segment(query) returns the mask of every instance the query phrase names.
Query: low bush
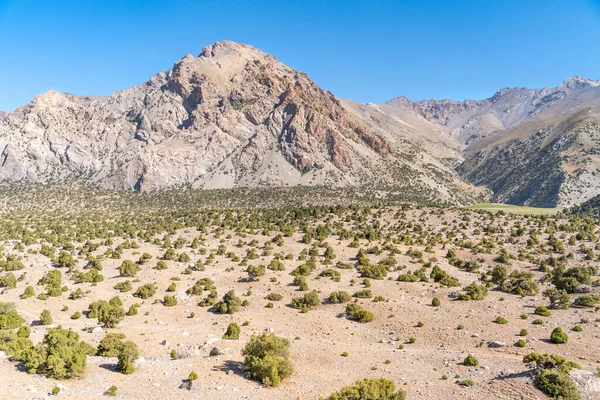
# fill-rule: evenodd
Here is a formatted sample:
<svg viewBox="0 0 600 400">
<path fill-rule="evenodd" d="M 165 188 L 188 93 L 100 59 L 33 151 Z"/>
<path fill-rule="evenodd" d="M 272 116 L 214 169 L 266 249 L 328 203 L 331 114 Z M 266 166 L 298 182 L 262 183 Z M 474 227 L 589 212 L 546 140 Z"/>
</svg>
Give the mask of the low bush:
<svg viewBox="0 0 600 400">
<path fill-rule="evenodd" d="M 353 385 L 342 388 L 336 392 L 325 398 L 321 397 L 320 400 L 405 400 L 407 395 L 405 391 L 401 389 L 397 389 L 393 381 L 383 378 L 377 379 L 367 379 L 356 381 Z"/>
<path fill-rule="evenodd" d="M 463 365 L 468 366 L 475 367 L 479 365 L 479 361 L 472 355 L 470 354 L 464 359 L 463 364 Z"/>
<path fill-rule="evenodd" d="M 331 293 L 327 299 L 327 302 L 332 304 L 336 304 L 345 303 L 351 300 L 351 297 L 347 292 L 343 291 L 336 291 Z"/>
<path fill-rule="evenodd" d="M 347 318 L 353 320 L 357 321 L 361 323 L 365 323 L 373 321 L 374 317 L 373 313 L 363 308 L 359 305 L 355 303 L 347 304 L 346 310 L 346 314 Z"/>
<path fill-rule="evenodd" d="M 559 326 L 552 331 L 550 338 L 550 342 L 556 344 L 563 344 L 568 342 L 568 336 Z"/>
<path fill-rule="evenodd" d="M 239 311 L 240 307 L 242 303 L 241 299 L 237 296 L 236 296 L 234 291 L 230 290 L 223 296 L 222 301 L 218 302 L 211 308 L 211 311 L 222 314 L 232 314 Z"/>
<path fill-rule="evenodd" d="M 249 377 L 257 380 L 268 386 L 277 386 L 281 380 L 291 375 L 294 369 L 289 357 L 289 349 L 290 343 L 287 339 L 279 338 L 275 334 L 266 332 L 260 335 L 253 335 L 242 351 L 244 357 L 244 366 L 247 368 Z"/>
<path fill-rule="evenodd" d="M 226 331 L 222 338 L 228 340 L 239 340 L 240 330 L 240 328 L 238 324 L 234 323 L 230 323 L 228 326 Z"/>
</svg>

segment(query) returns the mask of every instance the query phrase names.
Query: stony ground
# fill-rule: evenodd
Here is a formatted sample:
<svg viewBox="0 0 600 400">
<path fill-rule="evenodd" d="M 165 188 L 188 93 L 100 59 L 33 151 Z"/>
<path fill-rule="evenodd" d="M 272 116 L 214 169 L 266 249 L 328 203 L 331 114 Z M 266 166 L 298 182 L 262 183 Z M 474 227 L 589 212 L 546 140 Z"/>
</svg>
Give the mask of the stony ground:
<svg viewBox="0 0 600 400">
<path fill-rule="evenodd" d="M 288 307 L 291 298 L 302 294 L 292 282 L 290 271 L 304 262 L 296 260 L 301 251 L 311 247 L 302 242 L 302 233 L 297 231 L 280 246 L 275 245 L 270 255 L 263 255 L 248 263 L 268 265 L 276 252 L 294 255 L 293 260 L 283 260 L 286 271 L 267 271 L 258 282 L 244 282 L 246 268 L 224 256 L 218 256 L 205 270 L 186 275 L 181 272 L 222 244 L 243 259 L 253 238 L 259 242 L 255 247 L 260 255 L 273 236 L 226 231 L 217 238 L 210 226 L 206 235 L 192 228 L 182 228 L 171 237 L 189 240 L 202 235 L 207 253 L 201 256 L 198 249 L 182 248 L 192 257 L 190 262 L 167 261 L 168 270 L 156 270 L 152 268 L 166 251 L 158 245 L 139 241 L 140 248 L 124 250 L 121 259 L 102 259 L 104 280 L 95 286 L 87 283 L 76 285 L 64 273 L 63 281 L 70 291 L 80 286 L 87 293 L 80 300 L 68 300 L 68 292 L 61 297 L 19 299 L 26 285 L 35 285 L 36 295 L 45 289 L 35 284 L 52 265 L 48 257 L 27 251 L 40 249 L 40 244 L 31 244 L 18 253 L 23 257 L 26 275 L 16 289 L 3 291 L 0 300 L 14 302 L 17 309 L 31 327 L 34 344 L 41 341 L 47 327 L 37 323 L 43 309 L 51 310 L 55 324 L 75 330 L 90 344 L 97 345 L 107 332 L 122 332 L 139 346 L 141 355 L 135 373 L 127 375 L 115 372 L 115 358 L 88 357 L 88 367 L 83 378 L 58 381 L 20 371 L 19 365 L 5 357 L 0 360 L 0 398 L 29 399 L 47 398 L 56 385 L 62 388 L 58 398 L 85 399 L 101 398 L 108 387 L 116 384 L 120 399 L 317 399 L 359 379 L 387 377 L 408 392 L 408 399 L 542 399 L 547 397 L 533 385 L 529 369 L 522 362 L 523 356 L 533 351 L 557 354 L 579 363 L 584 370 L 595 372 L 600 365 L 600 324 L 594 309 L 553 310 L 550 318 L 533 315 L 535 307 L 549 303 L 541 294 L 550 284 L 540 283 L 540 295 L 523 297 L 494 290 L 482 301 L 460 301 L 453 299 L 461 287 L 445 287 L 433 282 L 396 282 L 397 272 L 388 273 L 389 279 L 371 281 L 373 294 L 388 300 L 376 303 L 371 299 L 359 299 L 359 303 L 375 314 L 374 322 L 363 324 L 351 321 L 344 317 L 345 304 L 322 304 L 307 313 Z M 241 350 L 250 337 L 267 329 L 290 340 L 294 374 L 275 388 L 269 388 L 246 378 L 242 366 Z M 486 233 L 475 232 L 476 226 L 490 215 L 454 210 L 426 214 L 422 209 L 411 209 L 401 218 L 395 218 L 396 208 L 390 208 L 378 215 L 370 215 L 370 221 L 379 220 L 384 231 L 392 231 L 399 221 L 420 221 L 428 234 L 434 235 L 445 227 L 460 224 L 465 212 L 472 218 L 466 226 L 468 236 L 474 241 L 482 240 Z M 99 326 L 94 318 L 70 319 L 73 312 L 86 310 L 90 302 L 120 295 L 126 309 L 133 303 L 141 303 L 138 315 L 125 318 L 116 328 L 86 332 L 83 328 Z M 203 276 L 214 280 L 220 296 L 231 289 L 251 303 L 233 315 L 214 314 L 196 304 L 205 296 L 189 296 L 184 292 Z M 153 256 L 137 275 L 133 288 L 145 283 L 155 283 L 158 288 L 156 295 L 146 301 L 135 298 L 130 293 L 118 293 L 112 286 L 127 278 L 120 278 L 118 268 L 125 259 L 136 261 L 145 251 Z M 341 282 L 317 275 L 323 270 L 335 266 L 319 264 L 316 271 L 307 279 L 310 290 L 317 289 L 322 301 L 333 291 L 344 290 L 351 294 L 364 287 L 357 269 L 339 269 Z M 443 246 L 439 245 L 424 255 L 425 260 L 436 258 L 438 265 L 465 285 L 478 280 L 479 275 L 462 271 L 449 264 Z M 355 263 L 357 249 L 348 246 L 352 239 L 340 239 L 333 233 L 325 241 L 333 247 L 337 261 Z M 406 253 L 409 248 L 425 251 L 425 246 L 398 244 L 397 265 L 412 271 L 422 266 Z M 457 248 L 457 256 L 462 259 L 482 258 L 483 271 L 495 264 L 496 253 L 474 255 L 470 250 Z M 178 276 L 175 307 L 165 307 L 160 302 L 173 278 Z M 551 331 L 558 325 L 569 333 L 568 344 L 556 345 L 548 341 Z M 240 340 L 232 341 L 220 339 L 231 321 L 242 326 Z M 508 269 L 531 270 L 537 280 L 543 276 L 532 263 L 514 259 Z M 495 218 L 494 223 L 509 230 L 516 222 L 527 223 L 526 217 L 507 216 Z M 199 389 L 190 391 L 178 388 L 192 370 L 198 373 Z M 526 237 L 504 246 L 512 255 L 524 248 Z M 283 299 L 268 309 L 265 297 L 270 292 L 283 294 Z M 467 367 L 460 364 L 469 353 L 480 361 L 480 367 Z M 524 349 L 514 346 L 523 327 L 529 331 Z M 168 354 L 173 348 L 190 356 L 173 361 Z M 359 247 L 383 246 L 384 240 L 370 242 L 361 238 Z M 389 254 L 385 251 L 378 255 L 368 255 L 374 264 Z M 459 386 L 456 381 L 470 379 L 476 383 L 471 387 Z M 493 341 L 503 341 L 505 346 L 493 349 L 487 345 Z M 208 353 L 218 346 L 225 354 L 212 357 Z M 353 225 L 334 216 L 329 222 L 338 221 L 351 230 Z M 8 253 L 13 253 L 14 242 L 8 241 L 3 245 Z M 499 315 L 509 322 L 503 326 L 492 322 Z M 600 392 L 584 392 L 586 398 L 600 398 Z M 430 306 L 433 297 L 441 298 L 441 307 Z M 93 254 L 102 255 L 108 247 L 102 245 Z M 535 318 L 543 318 L 544 325 L 532 325 Z M 584 332 L 570 332 L 575 325 L 581 325 Z M 578 255 L 571 263 L 584 262 Z M 116 237 L 113 247 L 124 240 Z M 86 264 L 81 258 L 77 263 L 81 267 Z M 247 244 L 236 248 L 241 239 Z M 530 317 L 526 320 L 519 318 L 524 313 Z"/>
</svg>

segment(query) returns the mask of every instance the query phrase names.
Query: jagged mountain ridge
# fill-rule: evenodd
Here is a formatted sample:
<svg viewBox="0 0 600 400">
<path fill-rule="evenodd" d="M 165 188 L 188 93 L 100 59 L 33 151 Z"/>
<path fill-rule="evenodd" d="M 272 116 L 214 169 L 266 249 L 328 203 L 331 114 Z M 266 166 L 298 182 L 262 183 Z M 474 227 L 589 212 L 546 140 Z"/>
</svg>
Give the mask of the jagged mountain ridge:
<svg viewBox="0 0 600 400">
<path fill-rule="evenodd" d="M 469 145 L 497 132 L 511 128 L 525 121 L 542 116 L 556 114 L 576 110 L 583 106 L 600 105 L 600 82 L 580 77 L 572 77 L 564 80 L 562 84 L 556 87 L 536 89 L 520 88 L 504 88 L 498 91 L 490 98 L 478 101 L 472 100 L 458 101 L 446 99 L 442 100 L 426 100 L 414 102 L 402 97 L 392 99 L 386 104 L 392 107 L 409 109 L 435 124 L 442 131 L 456 138 L 462 143 Z"/>
<path fill-rule="evenodd" d="M 420 196 L 422 200 L 459 203 L 469 196 L 454 185 L 463 185 L 452 171 L 444 166 L 421 165 L 409 159 L 416 149 L 411 143 L 394 149 L 381 131 L 368 127 L 346 109 L 334 95 L 320 88 L 304 74 L 287 67 L 273 57 L 247 45 L 224 41 L 204 48 L 198 57 L 187 55 L 170 70 L 156 75 L 144 84 L 116 92 L 109 97 L 79 97 L 52 91 L 38 96 L 31 102 L 0 118 L 0 181 L 26 181 L 44 183 L 75 179 L 103 188 L 150 190 L 171 187 L 216 188 L 271 186 L 392 186 Z"/>
</svg>

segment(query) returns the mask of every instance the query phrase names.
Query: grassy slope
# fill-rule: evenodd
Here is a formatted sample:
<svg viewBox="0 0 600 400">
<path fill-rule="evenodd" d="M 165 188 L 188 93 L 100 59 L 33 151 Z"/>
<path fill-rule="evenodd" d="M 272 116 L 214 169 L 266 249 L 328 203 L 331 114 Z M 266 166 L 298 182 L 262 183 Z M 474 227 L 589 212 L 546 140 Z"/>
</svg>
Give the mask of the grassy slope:
<svg viewBox="0 0 600 400">
<path fill-rule="evenodd" d="M 466 208 L 476 210 L 483 210 L 490 211 L 494 212 L 501 211 L 518 214 L 542 215 L 555 214 L 561 209 L 557 208 L 543 208 L 520 206 L 507 204 L 493 203 L 478 203 Z"/>
</svg>

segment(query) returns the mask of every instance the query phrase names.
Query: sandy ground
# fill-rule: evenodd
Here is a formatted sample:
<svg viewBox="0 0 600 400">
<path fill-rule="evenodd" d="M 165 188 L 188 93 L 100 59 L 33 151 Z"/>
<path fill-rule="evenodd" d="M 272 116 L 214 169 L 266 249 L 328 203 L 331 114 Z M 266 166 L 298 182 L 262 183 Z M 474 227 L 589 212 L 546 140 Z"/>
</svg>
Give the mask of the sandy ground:
<svg viewBox="0 0 600 400">
<path fill-rule="evenodd" d="M 33 342 L 40 342 L 47 327 L 36 325 L 41 310 L 51 309 L 55 324 L 75 329 L 86 342 L 97 345 L 107 332 L 122 332 L 139 346 L 141 355 L 136 373 L 126 376 L 115 371 L 116 358 L 89 357 L 85 376 L 79 379 L 57 381 L 19 371 L 17 364 L 5 358 L 0 360 L 0 397 L 4 399 L 46 399 L 54 385 L 64 385 L 58 398 L 71 399 L 105 398 L 102 393 L 112 385 L 117 385 L 119 399 L 317 399 L 359 379 L 387 377 L 407 391 L 409 399 L 544 399 L 544 395 L 532 385 L 528 369 L 522 362 L 522 357 L 532 351 L 558 354 L 577 362 L 586 370 L 595 371 L 600 364 L 600 326 L 592 309 L 552 310 L 552 317 L 534 317 L 534 307 L 548 303 L 541 295 L 525 298 L 492 290 L 484 301 L 454 302 L 449 296 L 461 288 L 446 288 L 434 283 L 395 282 L 398 272 L 389 273 L 393 280 L 371 280 L 373 294 L 388 299 L 386 303 L 363 299 L 358 302 L 375 314 L 375 321 L 364 325 L 343 318 L 345 306 L 324 304 L 305 314 L 287 306 L 291 297 L 304 294 L 291 285 L 293 278 L 288 272 L 303 262 L 295 260 L 306 245 L 300 242 L 302 235 L 296 232 L 282 247 L 275 246 L 274 252 L 294 253 L 294 261 L 284 260 L 286 271 L 268 271 L 258 282 L 242 282 L 245 268 L 223 256 L 216 256 L 216 262 L 206 266 L 206 271 L 186 275 L 180 274 L 187 266 L 207 257 L 190 248 L 184 249 L 193 258 L 190 263 L 167 261 L 169 268 L 161 271 L 151 269 L 165 250 L 144 242 L 139 249 L 124 250 L 122 260 L 103 259 L 105 280 L 94 287 L 89 284 L 76 285 L 64 275 L 63 280 L 70 290 L 80 287 L 90 291 L 84 299 L 68 300 L 67 295 L 42 301 L 35 298 L 18 299 L 26 284 L 34 285 L 51 266 L 49 260 L 41 255 L 24 254 L 27 276 L 15 290 L 5 290 L 0 300 L 15 302 L 18 310 L 31 325 Z M 245 377 L 240 365 L 243 360 L 241 350 L 250 336 L 268 330 L 291 340 L 291 357 L 296 372 L 276 388 L 267 388 Z M 107 300 L 120 294 L 126 310 L 133 303 L 141 303 L 138 315 L 125 318 L 116 328 L 100 333 L 86 333 L 83 328 L 97 326 L 97 321 L 83 317 L 77 321 L 69 318 L 74 312 L 86 310 L 89 303 L 101 299 Z M 214 314 L 196 305 L 204 296 L 187 296 L 184 291 L 202 276 L 215 280 L 220 297 L 232 288 L 240 298 L 250 300 L 250 305 L 232 315 Z M 133 288 L 153 281 L 158 287 L 156 295 L 145 301 L 117 292 L 112 286 L 126 278 L 118 278 L 118 268 L 124 259 L 137 260 L 144 251 L 152 254 L 154 258 L 144 265 Z M 335 289 L 352 293 L 363 288 L 357 269 L 339 270 L 343 278 L 337 283 L 328 278 L 315 279 L 319 272 L 332 266 L 321 265 L 308 279 L 310 289 L 318 289 L 322 301 Z M 432 254 L 425 253 L 425 258 L 437 257 L 439 265 L 465 285 L 477 280 L 478 275 L 460 271 L 447 263 L 445 250 L 437 246 Z M 233 235 L 223 243 L 242 259 L 248 247 L 235 247 L 240 238 L 233 232 L 228 232 L 219 239 L 208 233 L 204 248 L 216 249 L 227 234 Z M 337 260 L 351 263 L 358 249 L 347 247 L 350 241 L 331 236 L 326 240 L 334 248 Z M 179 302 L 174 308 L 153 301 L 162 298 L 173 276 L 179 276 L 177 295 Z M 200 347 L 196 356 L 171 361 L 169 351 L 188 345 Z M 547 340 L 556 325 L 569 333 L 569 344 L 551 345 Z M 200 390 L 188 391 L 177 388 L 192 370 L 199 374 Z M 240 341 L 220 340 L 230 321 L 242 326 Z M 430 215 L 422 222 L 431 233 L 442 227 L 442 217 Z M 404 255 L 396 255 L 399 264 L 413 270 L 418 268 L 405 253 L 410 247 L 398 244 Z M 468 250 L 458 250 L 461 259 L 485 258 L 485 266 L 494 265 L 491 254 L 472 255 Z M 280 293 L 285 298 L 270 309 L 265 307 L 268 302 L 264 297 L 271 292 Z M 515 260 L 509 268 L 531 270 L 539 279 L 542 275 L 529 263 Z M 529 331 L 526 348 L 514 347 L 519 331 L 524 328 Z M 475 369 L 460 364 L 469 353 L 481 362 Z M 190 240 L 199 234 L 195 229 L 184 229 L 175 234 Z M 258 239 L 261 248 L 271 237 L 250 234 L 244 240 Z M 583 318 L 589 319 L 581 333 L 569 331 Z M 448 211 L 443 219 L 460 223 L 457 211 Z M 506 348 L 488 348 L 487 341 L 506 341 Z M 209 357 L 212 346 L 222 347 L 226 355 Z M 269 264 L 272 255 L 251 260 L 250 264 Z M 474 387 L 460 387 L 456 380 L 473 379 Z M 505 326 L 492 323 L 499 314 L 509 321 Z M 430 306 L 433 297 L 441 298 L 442 306 L 437 308 Z M 423 211 L 412 210 L 407 217 L 417 220 Z M 507 244 L 506 248 L 515 255 L 520 245 Z M 532 325 L 534 318 L 545 319 L 545 325 Z M 363 248 L 383 243 L 360 241 Z M 394 222 L 390 214 L 384 214 L 381 221 Z M 600 398 L 600 393 L 586 393 L 587 398 Z M 374 262 L 388 254 L 368 257 Z M 100 247 L 94 254 L 103 254 L 107 247 Z M 406 343 L 409 337 L 417 338 L 415 344 Z M 526 321 L 518 317 L 524 313 L 530 316 Z M 512 224 L 515 217 L 503 217 Z M 44 290 L 36 285 L 36 295 Z M 422 251 L 425 246 L 411 246 Z M 11 243 L 4 245 L 10 253 Z M 540 284 L 541 291 L 550 286 Z M 66 304 L 69 311 L 60 311 Z"/>
</svg>

